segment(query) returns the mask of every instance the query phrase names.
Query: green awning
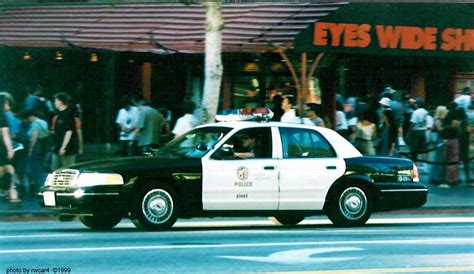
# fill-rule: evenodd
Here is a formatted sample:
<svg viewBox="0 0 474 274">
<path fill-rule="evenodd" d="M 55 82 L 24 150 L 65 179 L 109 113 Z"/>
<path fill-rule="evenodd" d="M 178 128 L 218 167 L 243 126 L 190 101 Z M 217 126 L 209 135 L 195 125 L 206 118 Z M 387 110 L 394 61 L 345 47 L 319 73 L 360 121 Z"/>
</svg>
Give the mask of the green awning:
<svg viewBox="0 0 474 274">
<path fill-rule="evenodd" d="M 348 54 L 414 56 L 425 56 L 474 58 L 474 4 L 442 3 L 351 3 L 317 21 L 296 36 L 294 46 L 297 52 L 320 52 Z"/>
</svg>

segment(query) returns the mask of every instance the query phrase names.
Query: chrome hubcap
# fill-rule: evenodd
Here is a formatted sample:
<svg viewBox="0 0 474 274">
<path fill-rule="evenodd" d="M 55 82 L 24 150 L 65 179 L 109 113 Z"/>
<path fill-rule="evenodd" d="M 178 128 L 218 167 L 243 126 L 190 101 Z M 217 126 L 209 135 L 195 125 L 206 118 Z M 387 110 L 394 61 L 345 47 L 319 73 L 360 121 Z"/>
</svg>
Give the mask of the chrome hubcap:
<svg viewBox="0 0 474 274">
<path fill-rule="evenodd" d="M 144 196 L 142 204 L 142 211 L 146 219 L 150 222 L 154 224 L 161 224 L 167 221 L 171 216 L 173 212 L 174 208 L 173 201 L 169 193 L 161 189 L 152 189 Z"/>
<path fill-rule="evenodd" d="M 367 210 L 367 198 L 363 190 L 357 187 L 350 187 L 345 190 L 341 195 L 339 201 L 339 207 L 344 217 L 350 220 L 357 220 L 361 218 L 365 214 Z"/>
</svg>

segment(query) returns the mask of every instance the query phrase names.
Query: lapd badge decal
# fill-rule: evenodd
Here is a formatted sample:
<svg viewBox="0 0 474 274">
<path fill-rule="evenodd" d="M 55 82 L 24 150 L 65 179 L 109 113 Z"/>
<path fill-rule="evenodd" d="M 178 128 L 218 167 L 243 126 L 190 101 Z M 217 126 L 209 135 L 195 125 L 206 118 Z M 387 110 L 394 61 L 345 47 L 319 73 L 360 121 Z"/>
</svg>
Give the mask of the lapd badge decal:
<svg viewBox="0 0 474 274">
<path fill-rule="evenodd" d="M 247 180 L 249 175 L 249 172 L 247 168 L 242 166 L 237 169 L 237 175 L 238 179 L 243 180 Z"/>
</svg>

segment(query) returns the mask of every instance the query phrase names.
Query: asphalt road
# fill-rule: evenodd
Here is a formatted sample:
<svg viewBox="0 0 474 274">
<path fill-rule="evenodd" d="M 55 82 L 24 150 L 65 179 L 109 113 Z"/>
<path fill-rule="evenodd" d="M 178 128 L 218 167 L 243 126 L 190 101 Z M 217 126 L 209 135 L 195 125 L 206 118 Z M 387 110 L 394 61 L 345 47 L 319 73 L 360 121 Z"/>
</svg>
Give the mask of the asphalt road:
<svg viewBox="0 0 474 274">
<path fill-rule="evenodd" d="M 423 272 L 446 273 L 474 273 L 474 217 L 471 213 L 453 216 L 442 216 L 382 215 L 373 217 L 366 226 L 355 228 L 336 228 L 330 225 L 328 220 L 323 218 L 310 219 L 295 227 L 284 227 L 273 225 L 265 218 L 237 219 L 192 219 L 178 222 L 170 232 L 145 232 L 136 230 L 130 222 L 125 220 L 110 232 L 95 232 L 87 229 L 78 221 L 63 223 L 54 221 L 16 222 L 0 222 L 0 273 L 205 273 L 292 272 L 312 271 L 326 273 L 410 273 Z"/>
</svg>

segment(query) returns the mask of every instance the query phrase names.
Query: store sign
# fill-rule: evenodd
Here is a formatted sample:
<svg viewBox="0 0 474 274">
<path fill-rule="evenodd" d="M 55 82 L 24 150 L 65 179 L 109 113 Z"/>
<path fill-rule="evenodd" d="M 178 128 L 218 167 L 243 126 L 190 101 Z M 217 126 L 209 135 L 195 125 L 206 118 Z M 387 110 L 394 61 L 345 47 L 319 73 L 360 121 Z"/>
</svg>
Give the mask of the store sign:
<svg viewBox="0 0 474 274">
<path fill-rule="evenodd" d="M 393 56 L 456 57 L 474 59 L 474 4 L 454 3 L 435 3 L 431 4 L 417 3 L 356 3 L 350 2 L 310 25 L 295 37 L 294 46 L 296 52 L 321 52 L 333 54 L 351 54 Z"/>
<path fill-rule="evenodd" d="M 416 50 L 436 51 L 434 50 L 447 51 L 458 51 L 469 52 L 474 51 L 474 29 L 451 28 L 451 27 L 440 29 L 436 27 L 428 27 L 406 26 L 382 25 L 359 24 L 343 23 L 317 22 L 314 24 L 313 43 L 314 46 L 327 46 L 339 48 L 360 48 L 375 47 L 379 49 Z"/>
</svg>

